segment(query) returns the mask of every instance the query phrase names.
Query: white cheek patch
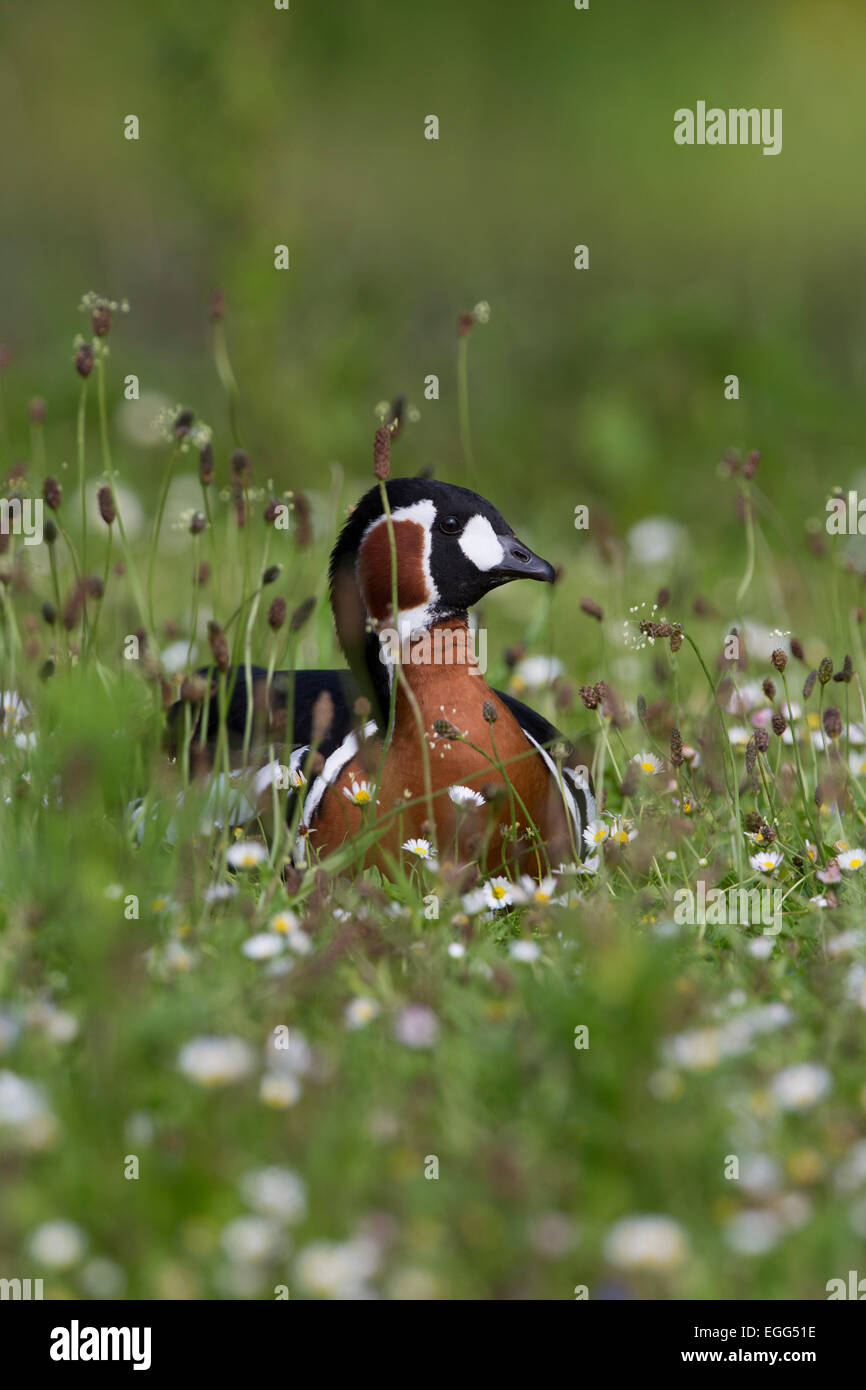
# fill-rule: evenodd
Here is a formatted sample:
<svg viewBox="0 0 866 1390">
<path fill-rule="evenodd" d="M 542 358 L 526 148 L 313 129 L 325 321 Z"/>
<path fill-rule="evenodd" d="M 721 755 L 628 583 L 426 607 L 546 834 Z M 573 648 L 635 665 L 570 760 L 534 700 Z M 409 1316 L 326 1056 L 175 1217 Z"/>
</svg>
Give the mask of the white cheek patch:
<svg viewBox="0 0 866 1390">
<path fill-rule="evenodd" d="M 464 555 L 481 571 L 488 571 L 501 563 L 504 557 L 504 550 L 491 524 L 486 517 L 476 513 L 468 522 L 459 539 L 459 546 Z"/>
</svg>

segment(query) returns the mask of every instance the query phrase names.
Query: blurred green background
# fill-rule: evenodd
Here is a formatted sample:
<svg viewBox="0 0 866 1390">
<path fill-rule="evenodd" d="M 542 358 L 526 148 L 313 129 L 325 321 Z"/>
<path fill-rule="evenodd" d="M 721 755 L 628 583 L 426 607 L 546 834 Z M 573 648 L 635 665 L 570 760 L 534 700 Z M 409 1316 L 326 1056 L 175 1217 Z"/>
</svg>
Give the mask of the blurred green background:
<svg viewBox="0 0 866 1390">
<path fill-rule="evenodd" d="M 726 446 L 764 449 L 763 482 L 792 526 L 822 511 L 824 487 L 859 462 L 866 351 L 862 173 L 866 16 L 856 0 L 786 0 L 782 3 L 594 3 L 583 13 L 564 0 L 330 4 L 293 0 L 289 12 L 237 0 L 67 5 L 48 0 L 37 7 L 4 9 L 0 58 L 4 254 L 0 263 L 0 338 L 15 354 L 7 373 L 12 455 L 27 455 L 26 396 L 47 397 L 50 447 L 60 459 L 71 453 L 76 381 L 70 366 L 71 337 L 87 325 L 76 304 L 86 289 L 130 299 L 133 313 L 112 336 L 112 375 L 139 374 L 143 390 L 159 391 L 224 427 L 225 410 L 208 349 L 208 296 L 219 285 L 228 297 L 231 352 L 243 395 L 242 431 L 259 479 L 309 488 L 332 458 L 366 480 L 375 402 L 404 390 L 422 417 L 400 448 L 399 472 L 434 465 L 438 475 L 465 482 L 456 427 L 455 314 L 487 299 L 493 318 L 470 344 L 471 405 L 479 485 L 505 510 L 530 503 L 544 531 L 571 545 L 566 516 L 577 502 L 596 503 L 625 524 L 652 510 L 687 521 L 700 548 L 724 523 L 714 496 L 713 464 Z M 673 141 L 673 110 L 697 103 L 784 108 L 783 153 L 765 158 L 758 148 L 679 148 Z M 126 452 L 146 488 L 152 455 Z M 723 377 L 740 375 L 741 401 L 723 400 Z M 572 268 L 574 244 L 590 246 L 590 271 Z M 422 399 L 426 374 L 440 375 L 441 400 Z M 290 246 L 291 269 L 273 269 L 275 244 Z M 139 142 L 122 138 L 126 114 L 140 117 Z M 439 116 L 439 142 L 424 140 L 424 117 Z"/>
<path fill-rule="evenodd" d="M 501 684 L 508 638 L 563 657 L 574 686 L 598 678 L 683 701 L 686 736 L 698 742 L 706 697 L 695 660 L 684 650 L 681 693 L 670 666 L 615 648 L 627 608 L 671 582 L 677 619 L 702 589 L 718 604 L 704 629 L 711 661 L 731 617 L 795 624 L 817 661 L 827 650 L 828 580 L 805 555 L 804 528 L 834 483 L 853 486 L 862 467 L 862 388 L 866 359 L 863 168 L 866 13 L 858 0 L 674 3 L 457 0 L 428 3 L 232 0 L 43 4 L 0 11 L 0 341 L 11 353 L 1 379 L 9 438 L 0 430 L 0 467 L 30 459 L 35 493 L 43 477 L 29 434 L 27 400 L 47 400 L 47 470 L 62 477 L 76 534 L 74 334 L 89 332 L 77 303 L 88 290 L 132 303 L 109 335 L 113 459 L 123 486 L 151 517 L 171 452 L 137 437 L 121 381 L 138 375 L 145 409 L 181 402 L 214 426 L 218 484 L 226 485 L 231 436 L 212 354 L 209 298 L 220 287 L 255 483 L 311 493 L 317 544 L 271 552 L 292 605 L 324 585 L 325 557 L 340 509 L 370 484 L 376 403 L 403 391 L 420 415 L 394 447 L 394 472 L 423 470 L 478 487 L 569 579 L 550 594 L 527 584 L 497 598 L 491 679 Z M 815 911 L 802 907 L 772 962 L 741 941 L 654 939 L 656 888 L 594 898 L 544 924 L 545 974 L 503 970 L 505 941 L 479 931 L 464 969 L 445 951 L 452 925 L 387 919 L 384 962 L 355 947 L 315 984 L 293 991 L 240 958 L 248 901 L 195 913 L 190 882 L 202 868 L 189 835 L 167 854 L 158 823 L 138 853 L 122 831 L 123 806 L 153 778 L 167 820 L 175 792 L 137 676 L 118 676 L 122 638 L 138 620 L 126 586 L 111 581 L 99 636 L 113 684 L 34 679 L 53 636 L 37 624 L 38 602 L 52 592 L 35 550 L 36 583 L 15 593 L 27 650 L 15 678 L 40 715 L 27 775 L 2 802 L 0 994 L 64 997 L 83 1029 L 68 1061 L 39 1011 L 9 1065 L 44 1085 L 64 1127 L 55 1151 L 9 1166 L 9 1231 L 0 1230 L 0 1273 L 22 1274 L 30 1231 L 58 1215 L 78 1222 L 119 1267 L 132 1297 L 214 1296 L 221 1226 L 237 1212 L 236 1179 L 251 1164 L 290 1161 L 309 1183 L 311 1220 L 304 1237 L 347 1238 L 360 1216 L 393 1215 L 407 1251 L 435 1273 L 442 1296 L 569 1297 L 577 1279 L 603 1283 L 602 1238 L 623 1213 L 670 1211 L 690 1234 L 696 1258 L 676 1280 L 631 1288 L 691 1297 L 823 1296 L 825 1280 L 856 1265 L 866 1217 L 822 1181 L 862 1137 L 862 1019 L 836 964 L 816 958 Z M 174 1059 L 191 1036 L 217 1028 L 260 1040 L 288 1015 L 324 1060 L 296 1112 L 269 1114 L 248 1088 L 235 1103 L 190 1090 Z M 797 1187 L 816 1186 L 798 1235 L 783 1246 L 781 1226 L 749 1274 L 715 1229 L 736 1209 L 719 1162 L 732 1144 L 768 1150 Z M 679 1079 L 657 1069 L 666 1038 L 709 1017 L 769 999 L 793 1003 L 797 1031 L 760 1041 L 742 1061 Z M 675 146 L 673 111 L 698 102 L 783 109 L 783 152 Z M 651 514 L 681 522 L 691 543 L 640 575 L 596 566 L 597 542 Z M 763 1121 L 764 1087 L 784 1062 L 821 1060 L 833 1068 L 836 1091 L 816 1117 Z M 174 493 L 161 537 L 156 613 L 188 633 L 192 540 L 180 535 Z M 746 560 L 735 486 L 720 487 L 716 464 L 727 448 L 764 453 L 753 494 L 762 527 L 754 582 L 734 598 Z M 405 999 L 431 1001 L 443 1019 L 443 1048 L 429 1063 L 390 1042 L 391 1015 Z M 468 343 L 475 476 L 460 455 L 456 315 L 484 299 L 492 313 Z M 551 1212 L 578 1212 L 590 1252 L 549 1270 L 525 1226 Z M 357 1040 L 342 1024 L 347 996 L 381 995 L 386 1018 Z M 299 641 L 300 666 L 332 661 L 323 604 Z M 723 856 L 728 812 L 700 818 L 696 855 Z M 530 700 L 572 733 L 592 724 L 582 705 L 560 710 L 549 687 Z M 832 642 L 865 663 L 839 616 L 863 596 L 860 577 L 847 575 Z M 225 622 L 238 569 L 230 523 L 220 602 L 204 595 Z M 140 1190 L 120 1178 L 120 1155 L 152 1144 Z M 601 1042 L 574 1072 L 573 1026 L 587 1020 Z M 443 1204 L 415 1162 L 429 1150 L 443 1153 Z M 88 399 L 88 477 L 101 472 L 93 388 Z M 109 884 L 141 895 L 143 920 L 127 924 Z M 605 605 L 606 625 L 575 613 L 578 595 L 591 591 Z M 590 505 L 590 533 L 574 532 L 573 508 Z M 274 245 L 290 246 L 290 270 L 273 269 Z M 741 400 L 724 401 L 726 374 L 740 376 Z M 590 246 L 590 270 L 573 269 L 575 244 Z M 347 475 L 339 502 L 329 466 L 337 460 Z M 423 139 L 427 114 L 440 118 L 439 142 Z M 428 374 L 440 377 L 440 400 L 423 399 Z M 860 926 L 863 900 L 852 892 L 848 924 Z M 123 139 L 127 115 L 139 117 L 140 140 Z M 130 1122 L 153 1112 L 155 1140 Z M 766 533 L 780 567 L 768 576 Z"/>
</svg>

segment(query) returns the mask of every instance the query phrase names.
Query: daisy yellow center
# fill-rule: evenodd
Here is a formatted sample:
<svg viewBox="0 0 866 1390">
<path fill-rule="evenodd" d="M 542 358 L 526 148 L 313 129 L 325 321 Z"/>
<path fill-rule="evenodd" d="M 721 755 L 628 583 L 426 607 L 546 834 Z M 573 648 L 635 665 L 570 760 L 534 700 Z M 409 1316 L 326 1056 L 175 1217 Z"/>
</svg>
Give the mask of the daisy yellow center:
<svg viewBox="0 0 866 1390">
<path fill-rule="evenodd" d="M 594 837 L 594 843 L 598 843 L 603 842 L 605 838 L 606 832 L 604 828 L 600 828 L 595 832 Z"/>
<path fill-rule="evenodd" d="M 354 794 L 354 799 L 357 804 L 366 804 L 371 800 L 369 792 L 364 789 L 360 789 Z"/>
<path fill-rule="evenodd" d="M 854 868 L 858 868 L 862 866 L 863 860 L 856 856 L 850 860 L 850 867 Z"/>
<path fill-rule="evenodd" d="M 492 889 L 492 894 L 495 898 L 500 899 L 504 898 L 506 895 L 506 889 L 500 885 L 495 885 Z"/>
<path fill-rule="evenodd" d="M 549 901 L 550 895 L 543 890 L 540 889 L 535 892 L 534 897 L 535 901 L 541 902 L 545 902 Z"/>
<path fill-rule="evenodd" d="M 428 850 L 426 846 L 416 846 L 416 853 L 421 857 L 426 857 L 428 853 Z"/>
<path fill-rule="evenodd" d="M 642 770 L 649 773 L 654 771 L 654 764 L 648 760 L 646 760 L 641 763 Z"/>
</svg>

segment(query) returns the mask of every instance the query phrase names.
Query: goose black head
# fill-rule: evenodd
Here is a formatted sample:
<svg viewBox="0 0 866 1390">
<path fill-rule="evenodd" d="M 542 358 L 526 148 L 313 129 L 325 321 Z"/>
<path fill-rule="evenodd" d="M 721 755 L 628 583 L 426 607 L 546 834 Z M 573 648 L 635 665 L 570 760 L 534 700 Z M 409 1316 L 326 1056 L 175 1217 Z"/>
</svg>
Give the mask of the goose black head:
<svg viewBox="0 0 866 1390">
<path fill-rule="evenodd" d="M 397 626 L 401 633 L 416 632 L 444 619 L 463 615 L 491 590 L 520 577 L 554 582 L 554 569 L 522 543 L 498 511 L 477 493 L 452 484 L 424 478 L 395 478 L 386 483 L 396 554 L 398 619 L 395 625 L 392 610 L 392 540 L 378 485 L 365 494 L 345 524 L 332 553 L 330 571 L 331 600 L 338 637 L 354 672 L 370 695 L 362 667 L 373 682 L 375 698 L 381 709 L 384 675 L 378 631 L 385 625 Z"/>
</svg>

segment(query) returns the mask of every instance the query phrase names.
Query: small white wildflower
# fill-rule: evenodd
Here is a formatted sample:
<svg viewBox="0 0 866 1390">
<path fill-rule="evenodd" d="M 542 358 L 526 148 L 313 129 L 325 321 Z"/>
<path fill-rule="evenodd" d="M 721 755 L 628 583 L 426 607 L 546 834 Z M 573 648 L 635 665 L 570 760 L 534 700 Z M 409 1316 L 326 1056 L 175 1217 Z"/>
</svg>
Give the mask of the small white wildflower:
<svg viewBox="0 0 866 1390">
<path fill-rule="evenodd" d="M 782 862 L 783 855 L 777 851 L 761 851 L 750 857 L 749 862 L 754 869 L 767 874 L 773 874 Z"/>
<path fill-rule="evenodd" d="M 351 789 L 344 787 L 342 790 L 345 797 L 354 804 L 359 806 L 363 806 L 371 803 L 372 799 L 372 789 L 369 781 L 363 780 L 359 782 L 353 779 L 351 783 Z"/>
<path fill-rule="evenodd" d="M 230 866 L 236 869 L 255 869 L 267 860 L 267 850 L 261 842 L 241 840 L 230 846 L 227 852 L 227 861 Z"/>
<path fill-rule="evenodd" d="M 808 1108 L 824 1097 L 832 1087 L 832 1077 L 827 1068 L 815 1063 L 802 1063 L 783 1068 L 773 1079 L 770 1087 L 771 1093 L 782 1108 L 788 1110 L 800 1110 Z"/>
<path fill-rule="evenodd" d="M 552 901 L 557 886 L 555 876 L 547 876 L 536 882 L 530 875 L 521 875 L 520 885 L 527 902 L 538 904 L 546 904 Z"/>
<path fill-rule="evenodd" d="M 255 934 L 244 941 L 241 947 L 242 953 L 251 960 L 269 960 L 281 953 L 285 946 L 285 939 L 280 934 L 273 932 L 261 932 Z"/>
<path fill-rule="evenodd" d="M 87 1244 L 87 1237 L 80 1227 L 73 1222 L 58 1219 L 41 1224 L 32 1235 L 28 1243 L 31 1256 L 37 1263 L 54 1269 L 65 1270 L 80 1262 L 86 1252 Z"/>
<path fill-rule="evenodd" d="M 268 1107 L 274 1109 L 287 1109 L 298 1101 L 302 1093 L 302 1088 L 296 1077 L 288 1073 L 266 1072 L 262 1077 L 259 1088 L 259 1099 Z"/>
<path fill-rule="evenodd" d="M 254 1055 L 251 1047 L 241 1038 L 230 1036 L 202 1036 L 192 1040 L 181 1049 L 178 1058 L 178 1066 L 182 1073 L 202 1086 L 217 1087 L 237 1081 L 248 1075 L 253 1067 Z"/>
<path fill-rule="evenodd" d="M 747 1256 L 756 1256 L 764 1254 L 771 1250 L 777 1245 L 783 1234 L 783 1224 L 773 1212 L 759 1209 L 738 1212 L 725 1228 L 725 1241 L 735 1252 Z"/>
<path fill-rule="evenodd" d="M 365 1296 L 366 1281 L 376 1273 L 380 1262 L 379 1246 L 371 1239 L 359 1238 L 350 1242 L 317 1241 L 305 1247 L 298 1255 L 295 1267 L 296 1276 L 301 1286 L 310 1292 L 326 1298 L 354 1301 Z"/>
<path fill-rule="evenodd" d="M 636 763 L 642 772 L 648 775 L 655 775 L 663 770 L 663 765 L 660 759 L 653 753 L 647 751 L 643 751 L 632 758 L 632 762 Z"/>
<path fill-rule="evenodd" d="M 481 888 L 486 905 L 492 909 L 509 908 L 522 900 L 522 892 L 509 880 L 503 876 L 495 876 L 487 881 Z"/>
<path fill-rule="evenodd" d="M 365 1026 L 376 1018 L 381 1012 L 380 1005 L 375 999 L 365 996 L 357 996 L 350 1001 L 344 1012 L 344 1019 L 348 1027 L 352 1029 L 358 1029 Z"/>
<path fill-rule="evenodd" d="M 599 819 L 591 820 L 583 832 L 583 838 L 586 843 L 591 849 L 603 843 L 608 839 L 610 832 L 610 827 L 609 823 Z"/>
<path fill-rule="evenodd" d="M 604 1241 L 604 1253 L 609 1262 L 621 1268 L 666 1271 L 674 1269 L 684 1261 L 688 1252 L 688 1243 L 684 1232 L 678 1223 L 668 1217 L 656 1215 L 638 1215 L 618 1221 L 608 1232 Z"/>
<path fill-rule="evenodd" d="M 300 1221 L 305 1214 L 307 1204 L 306 1187 L 302 1179 L 290 1169 L 276 1165 L 250 1171 L 243 1175 L 238 1185 L 242 1197 L 259 1215 L 290 1224 Z"/>
<path fill-rule="evenodd" d="M 402 848 L 407 851 L 416 855 L 417 857 L 430 863 L 435 863 L 435 853 L 429 840 L 422 838 L 411 838 L 402 844 Z"/>
<path fill-rule="evenodd" d="M 511 942 L 509 946 L 509 954 L 514 960 L 524 963 L 534 963 L 540 958 L 541 952 L 539 945 L 533 941 L 525 939 L 519 939 Z"/>
<path fill-rule="evenodd" d="M 274 1222 L 261 1216 L 242 1216 L 225 1225 L 220 1237 L 222 1247 L 229 1259 L 241 1263 L 263 1263 L 272 1261 L 279 1256 L 282 1250 L 281 1228 Z"/>
<path fill-rule="evenodd" d="M 448 792 L 451 802 L 460 807 L 472 806 L 480 807 L 486 804 L 486 798 L 479 792 L 462 784 L 456 784 L 449 787 Z"/>
</svg>

